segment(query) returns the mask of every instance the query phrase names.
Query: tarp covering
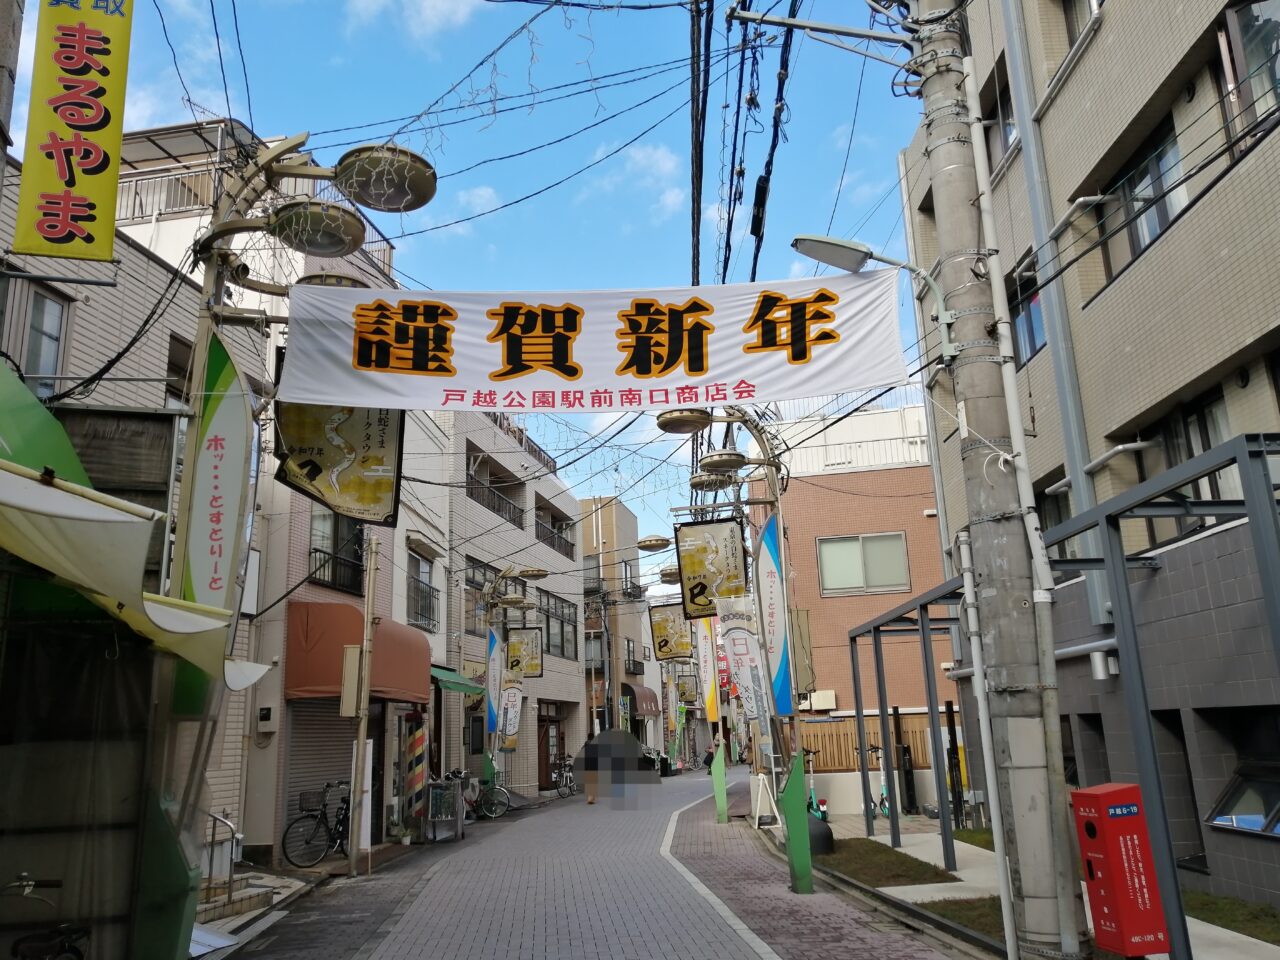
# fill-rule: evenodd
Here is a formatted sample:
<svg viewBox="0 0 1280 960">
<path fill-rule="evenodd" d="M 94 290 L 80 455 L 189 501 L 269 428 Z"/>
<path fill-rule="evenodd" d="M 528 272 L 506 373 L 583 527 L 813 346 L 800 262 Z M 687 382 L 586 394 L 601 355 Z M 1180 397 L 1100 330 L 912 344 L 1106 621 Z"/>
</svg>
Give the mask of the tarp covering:
<svg viewBox="0 0 1280 960">
<path fill-rule="evenodd" d="M 475 682 L 448 668 L 439 666 L 432 666 L 431 674 L 443 689 L 475 696 L 485 694 L 485 686 Z"/>
<path fill-rule="evenodd" d="M 341 693 L 344 647 L 361 645 L 364 623 L 362 610 L 347 603 L 292 601 L 288 605 L 288 620 L 285 671 L 285 696 L 292 699 L 338 697 Z M 431 649 L 429 639 L 422 631 L 385 617 L 376 625 L 373 639 L 370 696 L 392 701 L 426 703 L 431 699 Z"/>
<path fill-rule="evenodd" d="M 634 684 L 623 684 L 624 689 L 630 689 L 634 697 L 634 712 L 636 716 L 644 716 L 655 717 L 661 714 L 660 702 L 657 693 L 652 689 L 642 685 Z"/>
</svg>

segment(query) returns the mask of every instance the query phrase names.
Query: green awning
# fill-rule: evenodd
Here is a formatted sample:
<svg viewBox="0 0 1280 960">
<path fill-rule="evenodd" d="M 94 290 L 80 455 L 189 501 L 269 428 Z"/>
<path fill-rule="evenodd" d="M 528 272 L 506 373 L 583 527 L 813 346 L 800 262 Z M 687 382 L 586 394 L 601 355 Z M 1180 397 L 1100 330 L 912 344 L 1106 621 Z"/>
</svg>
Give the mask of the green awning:
<svg viewBox="0 0 1280 960">
<path fill-rule="evenodd" d="M 485 688 L 481 685 L 448 668 L 434 665 L 431 668 L 431 675 L 440 685 L 444 689 L 471 695 L 481 695 L 485 693 Z"/>
</svg>

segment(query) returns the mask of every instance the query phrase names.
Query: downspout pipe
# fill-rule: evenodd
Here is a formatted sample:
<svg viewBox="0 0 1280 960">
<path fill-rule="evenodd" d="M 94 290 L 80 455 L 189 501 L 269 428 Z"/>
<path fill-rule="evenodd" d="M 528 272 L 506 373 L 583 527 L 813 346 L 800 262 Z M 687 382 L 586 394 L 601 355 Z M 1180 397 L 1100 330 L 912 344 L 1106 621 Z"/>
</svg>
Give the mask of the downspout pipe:
<svg viewBox="0 0 1280 960">
<path fill-rule="evenodd" d="M 1079 954 L 1085 921 L 1076 870 L 1069 805 L 1067 801 L 1053 628 L 1054 579 L 1042 535 L 1029 468 L 1025 432 L 1018 394 L 1009 307 L 998 251 L 990 250 L 987 255 L 987 273 L 991 280 L 1001 375 L 1009 425 L 1011 460 L 1031 561 L 1036 641 L 1046 759 L 1048 805 L 1052 826 L 1054 882 L 1058 907 L 1059 934 L 1062 951 L 1069 956 Z M 978 89 L 972 56 L 964 58 L 965 86 L 978 189 L 978 202 L 984 241 L 990 246 L 995 235 L 989 163 L 986 152 Z"/>
<path fill-rule="evenodd" d="M 1160 440 L 1147 440 L 1121 443 L 1087 464 L 1084 469 L 1087 475 L 1093 475 L 1099 471 L 1114 458 L 1126 453 L 1133 453 L 1162 446 Z M 1069 476 L 1046 488 L 1046 494 L 1053 495 L 1068 490 L 1071 486 L 1071 481 Z"/>
<path fill-rule="evenodd" d="M 997 775 L 983 651 L 971 544 L 968 530 L 963 530 L 957 533 L 956 541 L 963 587 L 964 630 L 969 636 L 973 672 L 972 683 L 978 708 L 980 736 L 988 812 L 991 823 L 998 890 L 1001 906 L 1007 960 L 1020 960 L 1020 955 L 1011 888 L 1001 806 L 991 793 L 997 783 Z"/>
</svg>

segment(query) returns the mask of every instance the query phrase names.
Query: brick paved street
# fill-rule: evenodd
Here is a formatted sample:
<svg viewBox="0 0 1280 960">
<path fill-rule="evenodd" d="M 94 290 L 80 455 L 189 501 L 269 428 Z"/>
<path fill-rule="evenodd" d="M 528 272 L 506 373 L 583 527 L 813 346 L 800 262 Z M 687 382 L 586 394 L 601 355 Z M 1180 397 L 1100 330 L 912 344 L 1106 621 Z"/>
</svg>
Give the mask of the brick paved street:
<svg viewBox="0 0 1280 960">
<path fill-rule="evenodd" d="M 699 958 L 745 957 L 775 960 L 865 957 L 880 960 L 942 960 L 943 955 L 900 927 L 825 892 L 798 899 L 786 891 L 787 867 L 764 852 L 742 821 L 719 827 L 711 802 L 700 803 L 681 814 L 670 840 L 672 852 L 691 876 L 662 854 L 673 812 L 710 795 L 709 777 L 685 774 L 649 788 L 633 788 L 625 802 L 604 800 L 590 807 L 579 796 L 527 814 L 474 829 L 460 845 L 447 844 L 405 857 L 371 878 L 331 883 L 298 903 L 291 915 L 269 930 L 265 942 L 251 943 L 242 955 L 260 960 L 403 960 L 438 956 L 491 960 Z M 735 771 L 736 790 L 746 790 L 744 775 Z"/>
</svg>

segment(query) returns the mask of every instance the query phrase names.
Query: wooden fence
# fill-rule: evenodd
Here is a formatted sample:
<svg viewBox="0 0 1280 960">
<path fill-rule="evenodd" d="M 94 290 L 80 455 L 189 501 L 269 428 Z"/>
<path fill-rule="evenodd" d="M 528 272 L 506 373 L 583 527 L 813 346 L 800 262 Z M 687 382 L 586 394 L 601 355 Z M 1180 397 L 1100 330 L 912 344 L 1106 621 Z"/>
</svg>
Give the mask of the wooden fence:
<svg viewBox="0 0 1280 960">
<path fill-rule="evenodd" d="M 858 749 L 856 720 L 850 717 L 826 722 L 800 722 L 801 741 L 805 748 L 819 750 L 814 759 L 814 771 L 820 772 L 858 771 Z M 913 767 L 917 769 L 930 768 L 929 732 L 927 715 L 911 714 L 901 716 L 902 739 L 910 748 Z M 869 716 L 864 719 L 868 749 L 880 745 L 879 717 Z M 870 769 L 877 770 L 880 766 L 876 756 L 868 754 Z M 890 717 L 890 736 L 894 736 L 894 723 Z"/>
</svg>

